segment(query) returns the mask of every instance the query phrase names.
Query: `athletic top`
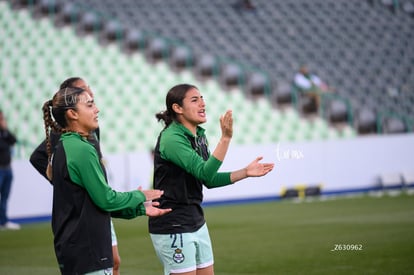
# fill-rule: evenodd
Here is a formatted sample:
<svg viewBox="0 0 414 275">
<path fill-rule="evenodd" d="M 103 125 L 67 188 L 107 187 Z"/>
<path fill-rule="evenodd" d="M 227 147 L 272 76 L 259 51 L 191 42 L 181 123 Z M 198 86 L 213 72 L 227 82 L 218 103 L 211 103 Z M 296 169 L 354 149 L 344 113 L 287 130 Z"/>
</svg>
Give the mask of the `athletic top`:
<svg viewBox="0 0 414 275">
<path fill-rule="evenodd" d="M 161 208 L 172 208 L 172 212 L 162 216 L 149 218 L 149 233 L 158 234 L 183 233 L 196 231 L 205 223 L 204 214 L 201 205 L 203 199 L 203 195 L 202 191 L 203 185 L 209 188 L 219 187 L 231 184 L 230 177 L 230 172 L 218 172 L 222 162 L 210 155 L 204 129 L 198 125 L 195 136 L 184 126 L 177 122 L 172 122 L 169 126 L 162 131 L 159 136 L 156 144 L 154 156 L 154 188 L 165 191 L 159 200 Z"/>
<path fill-rule="evenodd" d="M 55 148 L 52 161 L 53 175 L 53 195 L 52 228 L 54 236 L 55 251 L 59 266 L 62 274 L 81 274 L 112 267 L 113 263 L 110 222 L 110 215 L 117 217 L 129 219 L 146 213 L 144 205 L 145 195 L 138 190 L 129 192 L 117 192 L 111 189 L 105 179 L 103 168 L 95 148 L 87 139 L 82 137 L 77 133 L 64 133 L 61 137 Z"/>
<path fill-rule="evenodd" d="M 41 142 L 32 153 L 29 160 L 33 167 L 48 181 L 52 183 L 47 177 L 46 172 L 48 164 L 48 156 L 47 152 L 46 139 L 42 143 Z M 102 154 L 100 148 L 99 140 L 100 134 L 99 127 L 89 136 L 91 137 L 87 140 L 94 145 L 97 151 L 99 157 L 102 159 Z M 53 130 L 50 134 L 50 141 L 53 154 L 54 149 L 60 138 L 61 134 L 59 133 L 54 133 Z M 106 178 L 106 171 L 103 165 L 105 176 Z"/>
</svg>

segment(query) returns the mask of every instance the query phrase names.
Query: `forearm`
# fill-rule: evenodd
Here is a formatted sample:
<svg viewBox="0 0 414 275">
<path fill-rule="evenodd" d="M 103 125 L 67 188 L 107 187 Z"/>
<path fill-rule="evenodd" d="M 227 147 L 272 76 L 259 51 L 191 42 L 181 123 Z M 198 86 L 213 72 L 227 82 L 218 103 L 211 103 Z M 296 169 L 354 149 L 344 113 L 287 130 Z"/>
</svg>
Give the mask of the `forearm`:
<svg viewBox="0 0 414 275">
<path fill-rule="evenodd" d="M 111 212 L 111 216 L 115 218 L 130 219 L 140 216 L 146 215 L 146 212 L 144 204 L 141 204 L 136 207 L 131 208 L 127 208 L 120 210 Z"/>
<path fill-rule="evenodd" d="M 231 173 L 229 172 L 222 172 L 220 173 L 216 173 L 214 177 L 213 177 L 211 181 L 205 182 L 205 186 L 210 189 L 213 188 L 221 187 L 226 186 L 233 183 L 231 180 Z"/>
<path fill-rule="evenodd" d="M 129 211 L 128 209 L 134 209 L 139 208 L 142 203 L 146 201 L 145 195 L 140 191 L 136 190 L 127 192 L 118 192 L 112 189 L 105 183 L 104 185 L 99 184 L 95 184 L 93 189 L 89 186 L 86 188 L 93 202 L 100 208 L 105 211 L 122 213 L 126 209 Z"/>
<path fill-rule="evenodd" d="M 248 177 L 247 172 L 247 168 L 245 168 L 231 172 L 230 177 L 231 182 L 234 183 L 241 180 L 246 178 Z"/>
<path fill-rule="evenodd" d="M 230 144 L 231 138 L 227 137 L 222 137 L 216 147 L 212 155 L 216 158 L 221 161 L 223 161 L 228 150 Z"/>
</svg>

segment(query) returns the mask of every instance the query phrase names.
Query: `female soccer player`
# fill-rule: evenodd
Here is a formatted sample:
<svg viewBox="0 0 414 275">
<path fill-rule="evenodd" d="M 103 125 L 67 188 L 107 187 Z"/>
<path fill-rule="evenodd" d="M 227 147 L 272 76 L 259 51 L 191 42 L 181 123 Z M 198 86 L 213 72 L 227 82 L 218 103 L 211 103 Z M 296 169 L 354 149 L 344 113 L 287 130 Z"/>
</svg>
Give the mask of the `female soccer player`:
<svg viewBox="0 0 414 275">
<path fill-rule="evenodd" d="M 172 274 L 210 275 L 214 274 L 212 247 L 208 230 L 201 205 L 203 198 L 202 190 L 203 186 L 210 188 L 225 186 L 246 178 L 264 176 L 274 168 L 274 163 L 260 163 L 262 157 L 258 157 L 246 167 L 232 172 L 218 172 L 228 149 L 233 133 L 232 111 L 227 111 L 220 119 L 222 136 L 214 152 L 210 155 L 204 129 L 199 125 L 206 122 L 206 106 L 204 100 L 196 86 L 185 84 L 181 84 L 171 88 L 166 97 L 166 111 L 155 114 L 158 121 L 163 120 L 165 127 L 159 135 L 155 149 L 154 162 L 154 188 L 165 191 L 159 200 L 161 208 L 170 208 L 174 210 L 169 214 L 161 217 L 149 217 L 149 231 L 155 250 L 163 265 L 165 275 Z"/>
<path fill-rule="evenodd" d="M 46 146 L 49 164 L 46 173 L 53 185 L 52 229 L 54 234 L 54 247 L 60 270 L 62 274 L 112 274 L 113 260 L 111 244 L 111 216 L 128 219 L 134 218 L 141 215 L 157 216 L 167 213 L 172 209 L 162 209 L 156 208 L 157 204 L 147 204 L 145 207 L 143 202 L 159 198 L 163 191 L 157 190 L 118 192 L 111 189 L 105 179 L 104 170 L 96 149 L 87 137 L 98 128 L 98 110 L 90 94 L 83 88 L 65 88 L 58 91 L 51 100 L 46 101 L 43 108 L 46 137 Z M 50 131 L 62 134 L 52 153 L 50 141 Z"/>
<path fill-rule="evenodd" d="M 44 140 L 32 153 L 30 157 L 30 161 L 34 168 L 51 183 L 51 181 L 47 178 L 46 171 L 48 164 L 48 156 L 46 148 L 46 141 Z M 112 220 L 111 221 L 111 233 L 113 257 L 113 275 L 120 275 L 120 267 L 121 261 L 116 233 Z M 89 93 L 92 98 L 94 98 L 94 94 L 87 82 L 83 78 L 77 77 L 71 77 L 61 82 L 60 89 L 75 87 L 85 89 Z M 89 140 L 95 147 L 99 156 L 102 160 L 102 153 L 100 147 L 99 138 L 99 128 L 89 135 Z M 61 134 L 51 133 L 50 139 L 51 141 L 51 145 L 53 148 L 59 139 L 60 135 Z M 104 173 L 106 177 L 105 167 L 103 165 Z"/>
</svg>

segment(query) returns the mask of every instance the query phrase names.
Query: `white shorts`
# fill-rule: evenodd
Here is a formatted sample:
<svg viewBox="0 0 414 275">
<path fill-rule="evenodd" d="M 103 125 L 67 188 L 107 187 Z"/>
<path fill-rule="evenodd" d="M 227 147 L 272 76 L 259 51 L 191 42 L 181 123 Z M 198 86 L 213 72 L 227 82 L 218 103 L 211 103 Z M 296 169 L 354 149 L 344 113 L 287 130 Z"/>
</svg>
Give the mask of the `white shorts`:
<svg viewBox="0 0 414 275">
<path fill-rule="evenodd" d="M 168 275 L 171 273 L 180 273 L 193 271 L 199 268 L 204 268 L 213 265 L 214 261 L 211 241 L 209 235 L 208 229 L 205 223 L 200 229 L 195 232 L 189 233 L 165 234 L 150 234 L 154 248 L 158 257 L 164 266 L 164 274 Z"/>
</svg>

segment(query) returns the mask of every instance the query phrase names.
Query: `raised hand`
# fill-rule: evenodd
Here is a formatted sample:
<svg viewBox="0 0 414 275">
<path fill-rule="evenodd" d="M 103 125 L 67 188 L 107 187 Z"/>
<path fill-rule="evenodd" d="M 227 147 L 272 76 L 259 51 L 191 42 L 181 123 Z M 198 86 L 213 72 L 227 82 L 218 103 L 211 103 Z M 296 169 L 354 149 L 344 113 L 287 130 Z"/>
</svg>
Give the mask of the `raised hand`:
<svg viewBox="0 0 414 275">
<path fill-rule="evenodd" d="M 233 123 L 232 112 L 231 110 L 227 110 L 225 114 L 220 117 L 220 123 L 222 134 L 223 137 L 232 138 L 233 132 Z"/>
</svg>

